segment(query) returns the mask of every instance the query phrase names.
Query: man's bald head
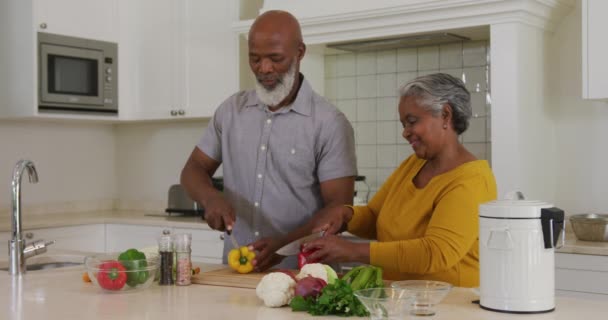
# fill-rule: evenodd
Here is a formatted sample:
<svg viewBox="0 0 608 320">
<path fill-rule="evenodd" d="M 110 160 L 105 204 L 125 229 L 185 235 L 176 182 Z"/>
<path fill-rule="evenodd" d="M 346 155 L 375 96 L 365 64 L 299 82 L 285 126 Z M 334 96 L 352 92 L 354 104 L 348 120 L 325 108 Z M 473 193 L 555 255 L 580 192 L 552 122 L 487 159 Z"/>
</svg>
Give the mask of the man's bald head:
<svg viewBox="0 0 608 320">
<path fill-rule="evenodd" d="M 286 44 L 292 45 L 295 47 L 303 45 L 303 41 L 300 24 L 294 16 L 287 11 L 273 10 L 272 11 L 268 11 L 256 18 L 250 29 L 249 36 L 249 41 L 251 41 L 261 37 L 265 38 L 269 37 L 274 38 L 280 38 L 286 41 Z"/>
</svg>

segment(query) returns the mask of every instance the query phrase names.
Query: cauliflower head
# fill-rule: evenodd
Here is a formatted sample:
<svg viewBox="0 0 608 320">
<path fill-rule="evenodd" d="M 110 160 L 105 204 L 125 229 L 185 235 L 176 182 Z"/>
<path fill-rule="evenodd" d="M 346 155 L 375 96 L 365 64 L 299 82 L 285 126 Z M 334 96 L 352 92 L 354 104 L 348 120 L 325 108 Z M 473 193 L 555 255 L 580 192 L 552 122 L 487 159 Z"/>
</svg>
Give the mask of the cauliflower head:
<svg viewBox="0 0 608 320">
<path fill-rule="evenodd" d="M 256 288 L 256 294 L 262 301 L 263 299 L 265 305 L 269 307 L 280 307 L 288 304 L 294 296 L 294 291 L 296 283 L 290 276 L 282 272 L 273 272 L 264 276 L 258 284 Z"/>
<path fill-rule="evenodd" d="M 300 272 L 296 277 L 298 281 L 308 276 L 310 276 L 324 280 L 328 284 L 334 283 L 337 278 L 336 272 L 329 266 L 324 264 L 318 263 L 311 263 L 305 265 L 301 268 Z"/>
</svg>

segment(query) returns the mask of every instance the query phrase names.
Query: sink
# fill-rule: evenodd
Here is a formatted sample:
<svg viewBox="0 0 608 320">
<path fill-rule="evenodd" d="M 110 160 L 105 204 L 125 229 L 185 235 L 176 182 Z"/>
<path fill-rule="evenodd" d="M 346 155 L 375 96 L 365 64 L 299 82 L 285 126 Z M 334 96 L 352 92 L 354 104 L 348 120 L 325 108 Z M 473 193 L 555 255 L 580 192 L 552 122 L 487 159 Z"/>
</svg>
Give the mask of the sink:
<svg viewBox="0 0 608 320">
<path fill-rule="evenodd" d="M 28 264 L 26 266 L 26 270 L 29 271 L 33 271 L 51 269 L 66 267 L 74 266 L 78 265 L 82 265 L 84 263 L 70 262 L 46 262 L 48 263 Z M 4 271 L 8 271 L 8 267 L 2 267 L 0 270 Z"/>
<path fill-rule="evenodd" d="M 77 254 L 42 254 L 44 255 L 35 256 L 30 258 L 26 260 L 26 267 L 27 271 L 34 271 L 45 270 L 69 267 L 83 265 L 84 261 L 84 256 Z M 0 261 L 0 271 L 8 271 L 8 261 Z"/>
</svg>

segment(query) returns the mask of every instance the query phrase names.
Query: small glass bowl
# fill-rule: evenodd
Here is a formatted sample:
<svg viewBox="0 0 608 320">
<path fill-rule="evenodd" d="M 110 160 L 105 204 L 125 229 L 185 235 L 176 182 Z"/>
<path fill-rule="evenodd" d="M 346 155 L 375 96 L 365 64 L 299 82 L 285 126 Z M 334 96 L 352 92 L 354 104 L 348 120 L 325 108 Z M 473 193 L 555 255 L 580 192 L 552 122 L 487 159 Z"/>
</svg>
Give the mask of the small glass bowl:
<svg viewBox="0 0 608 320">
<path fill-rule="evenodd" d="M 354 294 L 366 308 L 370 314 L 370 318 L 373 320 L 398 319 L 403 319 L 409 309 L 413 299 L 413 297 L 411 293 L 405 290 L 392 288 L 371 288 L 354 291 Z"/>
<path fill-rule="evenodd" d="M 432 316 L 436 314 L 435 306 L 441 302 L 450 291 L 453 285 L 445 282 L 426 280 L 408 280 L 406 281 L 399 281 L 391 283 L 391 287 L 405 290 L 413 294 L 412 310 L 410 312 L 411 315 L 418 316 Z"/>
<path fill-rule="evenodd" d="M 157 275 L 160 263 L 159 255 L 156 253 L 146 253 L 146 259 L 138 260 L 118 260 L 119 253 L 113 254 L 99 254 L 85 257 L 84 264 L 89 277 L 94 285 L 100 288 L 105 292 L 113 293 L 120 292 L 141 290 L 149 287 L 153 282 L 157 281 Z"/>
</svg>

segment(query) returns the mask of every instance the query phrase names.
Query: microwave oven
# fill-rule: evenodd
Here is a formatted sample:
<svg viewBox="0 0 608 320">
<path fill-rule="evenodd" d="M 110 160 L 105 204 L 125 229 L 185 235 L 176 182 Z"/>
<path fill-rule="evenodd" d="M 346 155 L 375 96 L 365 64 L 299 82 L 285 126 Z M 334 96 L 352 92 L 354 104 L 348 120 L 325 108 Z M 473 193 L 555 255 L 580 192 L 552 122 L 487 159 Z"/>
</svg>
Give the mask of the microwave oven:
<svg viewBox="0 0 608 320">
<path fill-rule="evenodd" d="M 106 114 L 118 114 L 117 57 L 117 44 L 109 42 L 44 33 L 38 33 L 38 90 L 38 106 L 39 112 L 92 112 Z"/>
</svg>

